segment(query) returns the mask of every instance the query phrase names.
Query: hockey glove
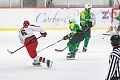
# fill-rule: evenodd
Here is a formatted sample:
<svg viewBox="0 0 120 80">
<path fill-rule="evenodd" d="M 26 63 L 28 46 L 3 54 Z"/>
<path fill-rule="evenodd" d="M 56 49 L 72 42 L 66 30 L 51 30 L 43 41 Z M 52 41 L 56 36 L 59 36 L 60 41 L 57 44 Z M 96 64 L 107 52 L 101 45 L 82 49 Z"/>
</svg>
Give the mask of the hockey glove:
<svg viewBox="0 0 120 80">
<path fill-rule="evenodd" d="M 47 35 L 47 33 L 45 32 L 43 33 L 39 33 L 43 36 L 41 37 L 46 37 Z"/>
<path fill-rule="evenodd" d="M 70 39 L 71 37 L 70 33 L 69 35 L 64 36 L 63 39 L 64 40 Z"/>
<path fill-rule="evenodd" d="M 88 22 L 88 27 L 91 27 L 89 28 L 93 27 L 92 22 Z"/>
<path fill-rule="evenodd" d="M 65 40 L 69 39 L 69 36 L 67 35 L 63 37 L 63 40 Z"/>
</svg>

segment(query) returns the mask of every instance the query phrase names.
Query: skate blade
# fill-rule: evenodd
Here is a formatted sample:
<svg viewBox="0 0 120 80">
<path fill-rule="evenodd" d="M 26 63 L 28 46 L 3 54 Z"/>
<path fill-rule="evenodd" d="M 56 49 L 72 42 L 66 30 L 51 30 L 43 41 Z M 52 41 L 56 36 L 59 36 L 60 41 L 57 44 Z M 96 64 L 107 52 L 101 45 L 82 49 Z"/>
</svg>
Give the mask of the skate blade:
<svg viewBox="0 0 120 80">
<path fill-rule="evenodd" d="M 35 67 L 41 67 L 43 65 L 32 65 Z"/>
<path fill-rule="evenodd" d="M 33 64 L 33 66 L 41 66 L 40 62 L 39 64 Z"/>
<path fill-rule="evenodd" d="M 66 58 L 66 60 L 75 60 L 75 58 Z"/>
<path fill-rule="evenodd" d="M 51 68 L 53 63 L 53 61 L 51 61 L 50 64 L 49 68 Z"/>
</svg>

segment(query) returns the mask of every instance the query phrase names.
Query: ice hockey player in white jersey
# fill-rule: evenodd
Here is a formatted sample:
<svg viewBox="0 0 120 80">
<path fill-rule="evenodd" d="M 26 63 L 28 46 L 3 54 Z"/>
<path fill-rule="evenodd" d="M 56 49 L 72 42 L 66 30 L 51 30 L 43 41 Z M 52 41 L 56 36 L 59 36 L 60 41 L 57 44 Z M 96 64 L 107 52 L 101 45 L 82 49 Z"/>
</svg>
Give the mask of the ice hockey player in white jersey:
<svg viewBox="0 0 120 80">
<path fill-rule="evenodd" d="M 46 31 L 41 28 L 43 27 L 32 25 L 31 26 L 28 20 L 26 20 L 23 22 L 23 26 L 19 31 L 19 35 L 18 36 L 20 40 L 21 44 L 23 44 L 25 46 L 28 53 L 30 57 L 34 60 L 33 65 L 40 65 L 40 62 L 46 63 L 48 68 L 49 66 L 51 68 L 53 61 L 47 59 L 43 57 L 37 55 L 36 49 L 38 44 L 38 41 L 35 35 L 34 36 L 34 31 L 40 32 L 40 34 L 42 37 L 46 37 L 47 33 L 45 32 Z"/>
<path fill-rule="evenodd" d="M 102 34 L 105 35 L 111 35 L 116 34 L 120 35 L 120 14 L 116 15 L 118 16 L 115 16 L 112 22 L 108 31 Z M 114 30 L 115 30 L 115 31 L 114 32 Z"/>
</svg>

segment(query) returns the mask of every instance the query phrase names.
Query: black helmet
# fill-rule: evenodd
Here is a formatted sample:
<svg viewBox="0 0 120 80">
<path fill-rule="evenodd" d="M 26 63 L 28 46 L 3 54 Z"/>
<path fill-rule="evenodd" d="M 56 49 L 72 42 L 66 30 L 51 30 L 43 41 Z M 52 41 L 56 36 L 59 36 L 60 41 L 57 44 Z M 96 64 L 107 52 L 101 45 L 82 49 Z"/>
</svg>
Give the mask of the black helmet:
<svg viewBox="0 0 120 80">
<path fill-rule="evenodd" d="M 120 44 L 120 36 L 118 35 L 112 35 L 110 39 L 111 43 L 112 44 L 116 44 L 114 45 Z"/>
</svg>

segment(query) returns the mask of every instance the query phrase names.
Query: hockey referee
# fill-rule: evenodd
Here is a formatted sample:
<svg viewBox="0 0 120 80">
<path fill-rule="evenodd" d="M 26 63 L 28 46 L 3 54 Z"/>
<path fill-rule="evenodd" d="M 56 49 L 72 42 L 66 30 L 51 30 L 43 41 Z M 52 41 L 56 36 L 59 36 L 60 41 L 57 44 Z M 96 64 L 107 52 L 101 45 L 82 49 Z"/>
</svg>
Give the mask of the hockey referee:
<svg viewBox="0 0 120 80">
<path fill-rule="evenodd" d="M 119 67 L 120 53 L 120 45 L 119 47 L 120 41 L 120 36 L 118 35 L 112 35 L 110 39 L 111 43 L 111 45 L 113 48 L 112 52 L 110 53 L 109 60 L 109 68 L 108 73 L 105 80 L 120 80 L 120 74 Z"/>
</svg>

